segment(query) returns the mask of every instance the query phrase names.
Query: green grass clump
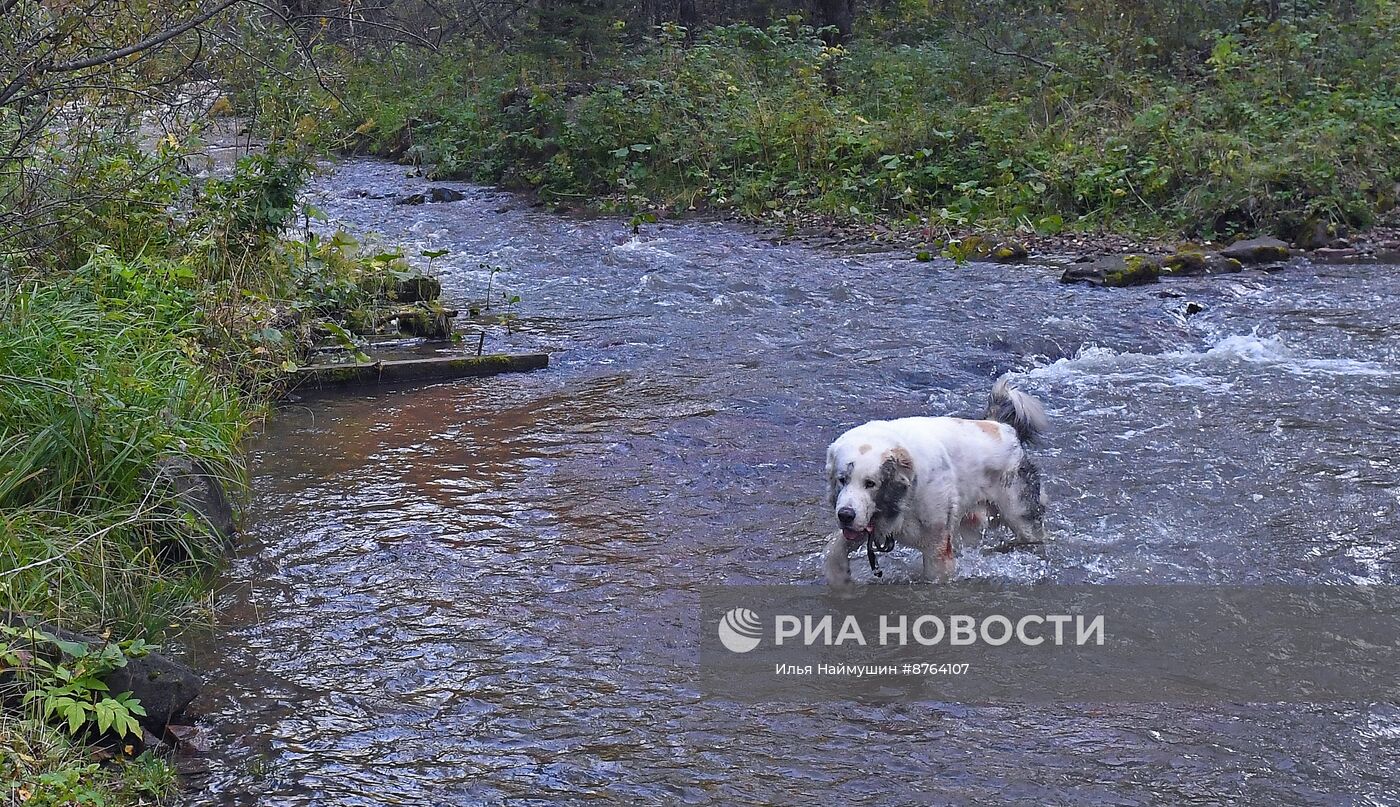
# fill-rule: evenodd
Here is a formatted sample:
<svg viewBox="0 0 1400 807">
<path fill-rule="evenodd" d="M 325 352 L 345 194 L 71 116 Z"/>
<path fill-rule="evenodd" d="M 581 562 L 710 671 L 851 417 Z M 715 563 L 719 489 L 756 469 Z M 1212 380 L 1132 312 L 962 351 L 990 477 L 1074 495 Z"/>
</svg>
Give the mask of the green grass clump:
<svg viewBox="0 0 1400 807">
<path fill-rule="evenodd" d="M 111 278 L 131 267 L 101 254 L 78 272 L 45 281 L 13 281 L 0 287 L 0 535 L 0 600 L 7 609 L 46 616 L 80 627 L 114 627 L 124 636 L 154 636 L 171 622 L 185 621 L 207 582 L 202 574 L 218 556 L 218 541 L 204 524 L 183 512 L 172 491 L 152 470 L 163 460 L 195 458 L 236 492 L 242 483 L 237 445 L 250 421 L 250 410 L 233 388 L 201 366 L 197 326 L 180 318 L 190 315 L 179 287 L 157 297 L 112 296 Z"/>
</svg>

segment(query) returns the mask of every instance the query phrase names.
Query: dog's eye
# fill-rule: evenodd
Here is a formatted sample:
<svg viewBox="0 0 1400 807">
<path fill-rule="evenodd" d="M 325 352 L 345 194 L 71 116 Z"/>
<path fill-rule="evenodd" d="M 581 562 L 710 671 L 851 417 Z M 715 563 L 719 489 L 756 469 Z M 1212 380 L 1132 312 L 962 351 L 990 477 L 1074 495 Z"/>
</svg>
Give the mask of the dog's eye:
<svg viewBox="0 0 1400 807">
<path fill-rule="evenodd" d="M 870 489 L 877 487 L 876 481 L 872 479 L 867 479 L 864 484 L 865 488 Z"/>
</svg>

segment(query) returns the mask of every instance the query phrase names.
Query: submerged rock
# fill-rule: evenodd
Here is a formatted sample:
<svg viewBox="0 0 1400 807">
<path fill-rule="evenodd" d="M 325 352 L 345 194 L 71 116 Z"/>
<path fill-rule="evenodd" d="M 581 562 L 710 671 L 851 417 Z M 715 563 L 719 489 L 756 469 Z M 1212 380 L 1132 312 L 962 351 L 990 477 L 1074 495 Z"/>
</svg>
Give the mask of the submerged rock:
<svg viewBox="0 0 1400 807">
<path fill-rule="evenodd" d="M 459 191 L 453 189 L 441 187 L 434 187 L 429 192 L 429 201 L 437 203 L 452 202 L 460 201 L 465 198 L 465 194 Z"/>
<path fill-rule="evenodd" d="M 1287 261 L 1291 254 L 1288 245 L 1279 239 L 1270 237 L 1264 237 L 1237 241 L 1219 253 L 1227 258 L 1231 258 L 1246 264 L 1254 264 Z"/>
<path fill-rule="evenodd" d="M 1120 287 L 1143 285 L 1158 282 L 1161 271 L 1161 265 L 1156 259 L 1141 255 L 1108 256 L 1089 263 L 1070 266 L 1061 277 L 1061 283 L 1087 283 L 1093 285 Z"/>
<path fill-rule="evenodd" d="M 1352 247 L 1345 248 L 1320 248 L 1313 251 L 1309 256 L 1314 262 L 1329 263 L 1355 263 L 1364 262 L 1372 257 L 1360 249 Z"/>
<path fill-rule="evenodd" d="M 459 201 L 465 198 L 465 193 L 444 187 L 434 187 L 425 192 L 406 195 L 395 200 L 396 205 L 421 205 L 427 203 L 443 203 Z"/>
</svg>

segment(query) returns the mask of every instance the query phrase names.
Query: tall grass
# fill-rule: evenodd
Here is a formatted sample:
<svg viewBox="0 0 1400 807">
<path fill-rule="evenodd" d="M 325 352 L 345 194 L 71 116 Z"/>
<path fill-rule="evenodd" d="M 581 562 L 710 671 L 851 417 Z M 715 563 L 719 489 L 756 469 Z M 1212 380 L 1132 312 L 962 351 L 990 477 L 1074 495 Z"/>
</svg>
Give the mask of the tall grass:
<svg viewBox="0 0 1400 807">
<path fill-rule="evenodd" d="M 77 272 L 44 279 L 12 280 L 0 287 L 0 602 L 6 609 L 45 615 L 79 627 L 112 626 L 123 636 L 153 636 L 171 622 L 190 618 L 219 544 L 206 525 L 184 512 L 167 482 L 152 471 L 162 460 L 195 457 L 237 491 L 241 470 L 235 451 L 251 414 L 236 393 L 203 368 L 193 314 L 178 286 L 162 293 L 126 294 L 120 288 L 132 266 L 101 252 Z"/>
</svg>

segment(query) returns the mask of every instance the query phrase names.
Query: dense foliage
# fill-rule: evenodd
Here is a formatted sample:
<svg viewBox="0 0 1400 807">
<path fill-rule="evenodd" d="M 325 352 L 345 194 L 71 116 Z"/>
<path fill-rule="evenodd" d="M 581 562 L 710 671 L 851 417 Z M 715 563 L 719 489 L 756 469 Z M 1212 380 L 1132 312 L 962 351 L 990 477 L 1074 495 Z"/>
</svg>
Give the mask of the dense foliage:
<svg viewBox="0 0 1400 807">
<path fill-rule="evenodd" d="M 999 44 L 1016 21 L 998 25 L 925 18 L 876 20 L 883 32 L 834 48 L 794 18 L 761 28 L 744 24 L 713 28 L 692 38 L 673 26 L 583 75 L 578 64 L 466 45 L 435 54 L 398 49 L 383 63 L 348 65 L 347 104 L 324 104 L 351 146 L 367 146 L 430 165 L 439 174 L 536 189 L 551 201 L 601 200 L 619 206 L 719 207 L 776 217 L 812 211 L 857 219 L 879 214 L 940 227 L 1031 227 L 1045 232 L 1070 227 L 1195 235 L 1294 228 L 1309 217 L 1360 225 L 1393 205 L 1400 168 L 1400 5 L 1382 0 L 1345 19 L 1326 10 L 1271 20 L 1246 15 L 1227 30 L 1207 30 L 1165 41 L 1130 31 L 1144 21 L 1118 20 L 1105 32 L 1084 16 L 1042 14 L 1014 48 Z M 1167 38 L 1174 19 L 1155 22 Z"/>
</svg>

